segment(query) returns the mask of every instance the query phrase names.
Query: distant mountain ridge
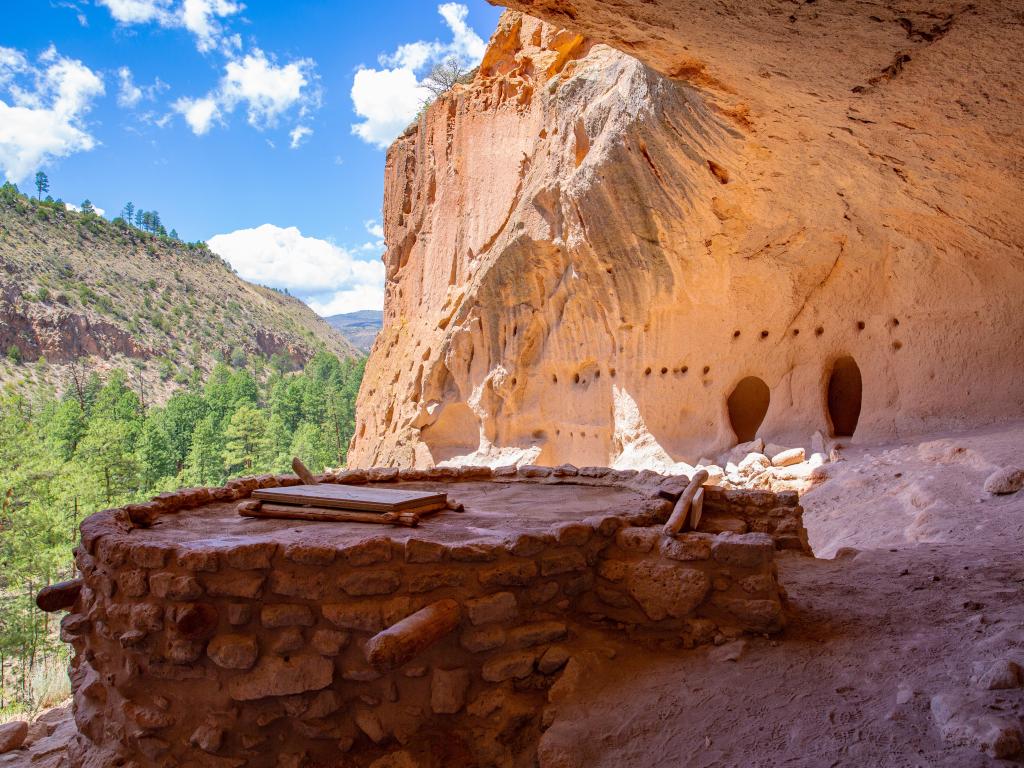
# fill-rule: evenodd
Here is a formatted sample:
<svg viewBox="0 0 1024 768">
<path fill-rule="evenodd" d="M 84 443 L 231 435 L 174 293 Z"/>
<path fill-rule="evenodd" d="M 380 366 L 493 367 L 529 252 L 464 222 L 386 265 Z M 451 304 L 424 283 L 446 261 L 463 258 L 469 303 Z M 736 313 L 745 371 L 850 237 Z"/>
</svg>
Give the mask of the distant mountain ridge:
<svg viewBox="0 0 1024 768">
<path fill-rule="evenodd" d="M 356 348 L 365 353 L 369 352 L 382 326 L 384 313 L 380 310 L 362 310 L 353 312 L 333 315 L 325 318 L 328 323 L 344 335 Z"/>
<path fill-rule="evenodd" d="M 45 358 L 50 367 L 70 364 L 89 356 L 97 368 L 133 366 L 146 381 L 155 400 L 161 400 L 198 373 L 203 379 L 219 359 L 238 365 L 273 361 L 280 367 L 299 368 L 321 347 L 343 359 L 359 354 L 352 344 L 302 302 L 282 292 L 248 283 L 202 243 L 190 244 L 144 232 L 117 219 L 112 222 L 94 214 L 69 211 L 60 203 L 35 201 L 19 193 L 12 184 L 0 186 L 0 380 L 18 378 L 23 365 Z"/>
</svg>

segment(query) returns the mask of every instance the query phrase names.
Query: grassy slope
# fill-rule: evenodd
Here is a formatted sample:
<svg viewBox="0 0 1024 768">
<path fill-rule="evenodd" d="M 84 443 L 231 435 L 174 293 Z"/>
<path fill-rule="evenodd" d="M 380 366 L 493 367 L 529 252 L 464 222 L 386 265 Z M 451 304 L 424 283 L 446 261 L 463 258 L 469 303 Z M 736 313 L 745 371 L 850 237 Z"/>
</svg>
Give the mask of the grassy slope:
<svg viewBox="0 0 1024 768">
<path fill-rule="evenodd" d="M 5 358 L 11 343 L 17 345 L 26 364 L 42 355 L 57 368 L 82 354 L 91 354 L 93 365 L 101 368 L 129 363 L 143 367 L 144 377 L 165 394 L 194 370 L 209 371 L 218 353 L 229 360 L 235 348 L 262 355 L 285 354 L 298 366 L 321 346 L 343 358 L 357 354 L 351 343 L 297 299 L 241 280 L 223 261 L 203 246 L 188 245 L 44 204 L 9 194 L 0 195 L 0 345 L 0 380 L 17 376 L 22 369 Z"/>
</svg>

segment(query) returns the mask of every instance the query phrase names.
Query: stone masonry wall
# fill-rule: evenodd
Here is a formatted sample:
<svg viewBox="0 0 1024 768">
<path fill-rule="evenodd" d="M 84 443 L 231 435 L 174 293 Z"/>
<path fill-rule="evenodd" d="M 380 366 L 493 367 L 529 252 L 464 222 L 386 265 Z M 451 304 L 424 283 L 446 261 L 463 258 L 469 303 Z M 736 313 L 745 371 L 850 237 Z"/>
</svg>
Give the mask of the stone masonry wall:
<svg viewBox="0 0 1024 768">
<path fill-rule="evenodd" d="M 503 541 L 444 545 L 417 536 L 401 542 L 382 534 L 342 548 L 268 541 L 154 544 L 140 530 L 163 514 L 187 514 L 186 508 L 247 498 L 254 487 L 296 483 L 292 477 L 266 477 L 233 482 L 223 489 L 195 489 L 162 496 L 149 504 L 101 513 L 84 522 L 76 559 L 84 583 L 72 611 L 62 621 L 62 635 L 75 649 L 72 677 L 79 737 L 71 756 L 73 766 L 236 766 L 295 768 L 322 765 L 367 765 L 396 747 L 436 756 L 441 749 L 453 764 L 521 765 L 515 745 L 540 728 L 558 679 L 575 655 L 593 646 L 594 633 L 613 632 L 643 642 L 689 647 L 746 631 L 777 632 L 784 624 L 783 593 L 776 580 L 773 539 L 764 532 L 686 533 L 672 540 L 662 535 L 660 524 L 672 506 L 652 492 L 649 510 L 561 523 L 544 534 L 511 534 Z M 403 666 L 383 674 L 368 665 L 363 647 L 375 634 L 428 605 L 449 597 L 461 606 L 459 628 Z M 545 468 L 522 468 L 507 481 L 554 482 L 567 476 Z M 394 469 L 328 478 L 354 481 L 399 479 Z M 617 472 L 611 479 L 658 488 L 664 479 Z M 457 489 L 458 470 L 430 470 L 445 475 Z M 739 506 L 732 495 L 714 504 Z M 460 476 L 481 477 L 476 467 Z"/>
</svg>

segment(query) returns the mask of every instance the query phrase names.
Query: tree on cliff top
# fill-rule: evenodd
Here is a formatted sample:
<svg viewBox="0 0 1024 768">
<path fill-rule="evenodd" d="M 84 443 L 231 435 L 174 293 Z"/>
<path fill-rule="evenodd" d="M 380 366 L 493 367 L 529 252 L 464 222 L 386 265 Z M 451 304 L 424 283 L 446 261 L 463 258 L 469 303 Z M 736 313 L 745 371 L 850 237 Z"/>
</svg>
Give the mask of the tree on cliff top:
<svg viewBox="0 0 1024 768">
<path fill-rule="evenodd" d="M 452 56 L 436 64 L 422 82 L 423 87 L 430 91 L 434 98 L 438 98 L 449 91 L 457 84 L 465 81 L 469 71 L 457 57 Z"/>
</svg>

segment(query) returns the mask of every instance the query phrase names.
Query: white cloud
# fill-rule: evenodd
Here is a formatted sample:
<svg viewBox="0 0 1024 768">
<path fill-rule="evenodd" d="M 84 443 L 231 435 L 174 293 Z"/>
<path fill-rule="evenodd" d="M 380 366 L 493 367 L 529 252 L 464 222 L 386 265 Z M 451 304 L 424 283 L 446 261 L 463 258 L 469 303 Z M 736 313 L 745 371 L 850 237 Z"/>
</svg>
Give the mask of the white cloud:
<svg viewBox="0 0 1024 768">
<path fill-rule="evenodd" d="M 197 47 L 201 52 L 206 52 L 214 49 L 220 45 L 228 49 L 237 48 L 241 43 L 237 35 L 226 36 L 217 19 L 239 14 L 244 8 L 243 4 L 227 0 L 184 0 L 180 13 L 183 26 L 195 36 Z"/>
<path fill-rule="evenodd" d="M 84 119 L 94 99 L 104 93 L 103 79 L 80 61 L 63 57 L 52 46 L 39 57 L 39 66 L 31 66 L 23 54 L 8 48 L 0 48 L 0 95 L 8 91 L 10 102 L 0 98 L 0 167 L 9 181 L 19 181 L 28 177 L 40 166 L 51 160 L 94 148 L 97 142 L 86 130 Z"/>
<path fill-rule="evenodd" d="M 426 67 L 451 56 L 457 57 L 466 67 L 475 67 L 482 59 L 486 46 L 484 41 L 466 22 L 469 9 L 462 3 L 448 2 L 438 6 L 438 11 L 453 38 L 445 44 L 439 41 L 417 41 L 401 45 L 391 54 L 382 55 L 379 59 L 380 68 L 361 66 L 354 77 L 351 93 L 355 112 L 363 121 L 352 126 L 352 131 L 366 142 L 385 149 L 412 122 L 430 92 L 420 85 L 420 77 Z"/>
<path fill-rule="evenodd" d="M 366 142 L 385 150 L 399 136 L 415 117 L 422 103 L 429 95 L 429 91 L 420 86 L 415 73 L 409 69 L 386 69 L 380 70 L 361 68 L 356 72 L 351 92 L 355 113 L 365 120 L 352 126 L 353 132 Z"/>
<path fill-rule="evenodd" d="M 119 105 L 126 108 L 133 108 L 140 102 L 143 96 L 143 90 L 134 84 L 133 77 L 131 71 L 128 67 L 121 67 L 118 71 L 118 76 L 120 84 L 117 100 Z"/>
<path fill-rule="evenodd" d="M 118 105 L 127 109 L 135 108 L 142 100 L 153 101 L 163 91 L 170 87 L 158 77 L 151 85 L 141 86 L 136 84 L 131 69 L 126 66 L 122 66 L 117 71 L 119 86 L 117 100 Z"/>
<path fill-rule="evenodd" d="M 225 67 L 225 73 L 217 88 L 201 98 L 180 98 L 171 107 L 183 116 L 197 136 L 206 133 L 214 122 L 219 122 L 223 116 L 232 113 L 239 105 L 245 105 L 249 124 L 259 129 L 274 126 L 282 115 L 296 108 L 300 119 L 320 105 L 321 95 L 313 60 L 305 58 L 280 66 L 258 48 L 241 58 L 229 61 Z M 305 127 L 303 136 L 312 130 Z"/>
<path fill-rule="evenodd" d="M 98 4 L 107 7 L 114 19 L 121 24 L 134 24 L 147 23 L 155 21 L 163 25 L 169 25 L 173 17 L 170 0 L 97 0 Z"/>
<path fill-rule="evenodd" d="M 375 237 L 375 238 L 383 242 L 384 236 L 384 232 L 383 225 L 379 222 L 371 220 L 364 223 L 364 225 L 368 233 Z"/>
<path fill-rule="evenodd" d="M 194 133 L 201 136 L 207 133 L 214 121 L 220 121 L 220 108 L 215 98 L 205 97 L 196 99 L 180 98 L 172 104 L 172 108 L 181 114 Z"/>
<path fill-rule="evenodd" d="M 244 229 L 210 238 L 207 243 L 211 249 L 226 259 L 243 278 L 258 283 L 286 289 L 299 296 L 321 315 L 363 309 L 380 309 L 383 305 L 384 268 L 380 260 L 368 261 L 355 258 L 352 252 L 325 240 L 304 236 L 296 227 L 282 228 L 268 223 L 255 228 Z"/>
<path fill-rule="evenodd" d="M 29 67 L 27 60 L 21 52 L 13 49 L 0 46 L 0 88 L 5 88 L 9 83 L 13 81 L 16 75 L 28 71 Z"/>
<path fill-rule="evenodd" d="M 249 123 L 255 127 L 263 127 L 274 124 L 279 116 L 311 95 L 309 90 L 304 95 L 303 91 L 310 83 L 314 62 L 310 59 L 303 59 L 279 67 L 258 48 L 239 61 L 232 61 L 227 64 L 221 87 L 221 100 L 230 109 L 241 102 L 247 105 Z M 319 94 L 312 98 L 319 99 Z"/>
<path fill-rule="evenodd" d="M 290 133 L 290 149 L 297 149 L 301 144 L 304 139 L 312 134 L 313 130 L 307 126 L 297 125 Z"/>
<path fill-rule="evenodd" d="M 203 53 L 218 49 L 229 52 L 240 47 L 241 41 L 237 34 L 227 34 L 219 20 L 241 13 L 245 6 L 231 0 L 183 0 L 179 5 L 171 0 L 96 0 L 99 4 L 106 7 L 117 22 L 123 25 L 129 25 L 155 23 L 164 28 L 183 28 L 194 36 L 197 49 Z"/>
</svg>

